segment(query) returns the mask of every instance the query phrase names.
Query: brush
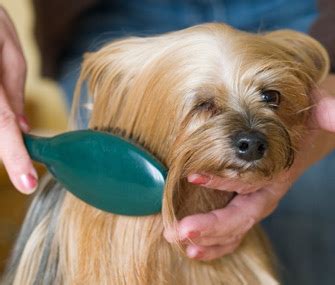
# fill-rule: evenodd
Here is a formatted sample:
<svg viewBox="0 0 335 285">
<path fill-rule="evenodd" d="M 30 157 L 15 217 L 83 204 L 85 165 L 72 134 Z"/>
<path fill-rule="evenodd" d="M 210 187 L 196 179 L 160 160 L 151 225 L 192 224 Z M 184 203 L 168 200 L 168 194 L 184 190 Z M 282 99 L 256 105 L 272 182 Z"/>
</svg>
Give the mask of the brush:
<svg viewBox="0 0 335 285">
<path fill-rule="evenodd" d="M 166 167 L 160 162 L 153 155 L 143 148 L 118 136 L 108 133 L 90 130 L 79 130 L 65 133 L 49 138 L 36 136 L 24 133 L 24 142 L 31 157 L 34 161 L 44 164 L 52 175 L 69 191 L 84 202 L 101 210 L 116 214 L 132 216 L 142 216 L 155 214 L 160 212 L 162 204 L 163 189 L 167 173 Z"/>
</svg>

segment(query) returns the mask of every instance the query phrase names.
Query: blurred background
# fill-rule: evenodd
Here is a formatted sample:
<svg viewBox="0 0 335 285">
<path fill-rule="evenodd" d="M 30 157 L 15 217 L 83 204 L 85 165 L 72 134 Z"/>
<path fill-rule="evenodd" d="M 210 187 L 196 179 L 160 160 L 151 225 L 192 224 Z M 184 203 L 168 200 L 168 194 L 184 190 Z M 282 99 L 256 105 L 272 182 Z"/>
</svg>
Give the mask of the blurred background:
<svg viewBox="0 0 335 285">
<path fill-rule="evenodd" d="M 33 35 L 34 16 L 30 1 L 26 0 L 0 0 L 0 5 L 4 6 L 14 22 L 22 45 L 27 62 L 28 68 L 28 74 L 26 88 L 26 114 L 32 128 L 32 132 L 41 135 L 49 135 L 58 133 L 67 129 L 67 113 L 64 100 L 60 90 L 54 82 L 41 78 L 39 74 L 40 66 L 40 59 Z M 29 202 L 29 198 L 15 190 L 11 184 L 2 163 L 0 161 L 0 263 L 0 275 L 3 270 L 5 263 L 17 234 Z M 44 170 L 41 166 L 37 166 L 40 175 L 42 175 Z"/>
</svg>

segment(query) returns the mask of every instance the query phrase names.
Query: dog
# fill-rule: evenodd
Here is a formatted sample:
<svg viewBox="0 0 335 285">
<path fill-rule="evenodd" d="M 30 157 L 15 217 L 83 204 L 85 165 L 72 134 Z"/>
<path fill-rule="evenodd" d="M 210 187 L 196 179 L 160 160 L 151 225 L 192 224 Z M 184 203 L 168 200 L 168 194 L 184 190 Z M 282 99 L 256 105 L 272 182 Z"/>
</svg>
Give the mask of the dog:
<svg viewBox="0 0 335 285">
<path fill-rule="evenodd" d="M 29 210 L 6 273 L 3 284 L 51 284 L 178 285 L 236 285 L 240 284 L 263 285 L 280 284 L 271 247 L 259 226 L 253 227 L 235 252 L 213 261 L 203 262 L 187 258 L 182 243 L 172 245 L 163 238 L 163 228 L 174 226 L 176 222 L 186 216 L 225 207 L 235 195 L 229 192 L 212 190 L 186 183 L 188 174 L 203 172 L 246 181 L 271 178 L 292 165 L 301 139 L 306 132 L 305 124 L 313 104 L 308 94 L 327 75 L 329 64 L 327 53 L 317 41 L 299 32 L 282 30 L 261 34 L 252 34 L 236 30 L 224 24 L 214 23 L 200 25 L 159 36 L 123 39 L 110 43 L 99 50 L 85 55 L 75 97 L 74 109 L 78 111 L 82 84 L 86 83 L 92 100 L 92 109 L 89 127 L 114 133 L 137 142 L 159 158 L 169 169 L 163 200 L 163 208 L 160 214 L 142 217 L 130 217 L 111 214 L 94 208 L 77 199 L 51 178 L 45 179 Z"/>
</svg>

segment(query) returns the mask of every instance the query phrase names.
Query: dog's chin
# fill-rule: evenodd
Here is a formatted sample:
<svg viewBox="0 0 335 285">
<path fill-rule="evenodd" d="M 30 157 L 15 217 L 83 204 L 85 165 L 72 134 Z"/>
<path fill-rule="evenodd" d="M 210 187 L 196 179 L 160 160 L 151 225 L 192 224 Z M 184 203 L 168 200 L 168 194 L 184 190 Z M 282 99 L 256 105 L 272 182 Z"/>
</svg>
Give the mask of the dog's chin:
<svg viewBox="0 0 335 285">
<path fill-rule="evenodd" d="M 228 166 L 222 167 L 220 169 L 216 174 L 222 177 L 232 179 L 238 179 L 242 181 L 253 183 L 257 182 L 257 180 L 270 180 L 278 174 L 283 171 L 287 171 L 291 167 L 287 163 L 283 163 L 271 161 L 263 160 L 258 161 L 232 164 Z"/>
</svg>

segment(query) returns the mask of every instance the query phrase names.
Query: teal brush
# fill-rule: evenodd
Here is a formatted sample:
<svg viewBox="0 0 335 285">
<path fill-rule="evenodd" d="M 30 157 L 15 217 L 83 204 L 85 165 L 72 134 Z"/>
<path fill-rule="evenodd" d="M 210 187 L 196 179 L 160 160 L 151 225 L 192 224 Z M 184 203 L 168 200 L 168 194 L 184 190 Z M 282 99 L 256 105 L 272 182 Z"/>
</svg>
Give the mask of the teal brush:
<svg viewBox="0 0 335 285">
<path fill-rule="evenodd" d="M 25 144 L 32 159 L 45 165 L 55 178 L 69 191 L 88 204 L 105 211 L 122 215 L 139 216 L 155 214 L 161 211 L 163 191 L 167 170 L 152 154 L 120 137 L 107 133 L 89 130 L 80 130 L 62 134 L 49 138 L 44 138 L 26 134 L 24 136 Z"/>
</svg>

